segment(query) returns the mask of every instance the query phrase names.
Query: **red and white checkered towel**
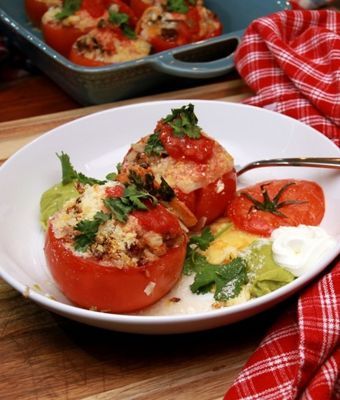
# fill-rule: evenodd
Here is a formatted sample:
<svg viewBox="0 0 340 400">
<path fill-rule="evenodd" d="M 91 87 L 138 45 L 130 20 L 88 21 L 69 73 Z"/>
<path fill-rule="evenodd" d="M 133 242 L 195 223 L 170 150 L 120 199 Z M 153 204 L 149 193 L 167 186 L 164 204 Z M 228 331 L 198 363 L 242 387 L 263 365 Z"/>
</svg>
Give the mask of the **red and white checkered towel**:
<svg viewBox="0 0 340 400">
<path fill-rule="evenodd" d="M 233 385 L 225 395 L 224 400 L 333 400 L 340 399 L 340 349 L 339 345 L 340 331 L 340 262 L 338 262 L 331 271 L 320 280 L 307 288 L 300 297 L 297 305 L 282 315 L 248 361 Z"/>
<path fill-rule="evenodd" d="M 255 20 L 247 29 L 235 56 L 236 66 L 240 74 L 256 94 L 245 103 L 271 109 L 295 118 L 313 127 L 326 135 L 340 146 L 340 13 L 332 10 L 291 10 L 280 12 Z"/>
<path fill-rule="evenodd" d="M 246 103 L 272 109 L 303 121 L 326 135 L 339 145 L 340 133 L 340 13 L 333 11 L 286 11 L 256 20 L 248 28 L 236 56 L 236 64 L 240 73 L 248 84 L 257 94 Z M 297 304 L 281 316 L 249 360 L 232 386 L 225 395 L 224 400 L 331 400 L 340 399 L 340 261 L 338 261 L 329 272 L 306 289 L 300 296 Z"/>
</svg>

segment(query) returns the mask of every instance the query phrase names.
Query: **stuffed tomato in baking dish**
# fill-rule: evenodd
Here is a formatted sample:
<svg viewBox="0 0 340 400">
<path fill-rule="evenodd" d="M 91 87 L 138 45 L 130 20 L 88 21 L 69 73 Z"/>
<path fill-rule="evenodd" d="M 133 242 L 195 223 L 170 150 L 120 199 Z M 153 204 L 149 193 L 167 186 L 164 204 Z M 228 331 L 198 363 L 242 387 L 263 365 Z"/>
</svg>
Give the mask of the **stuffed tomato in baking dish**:
<svg viewBox="0 0 340 400">
<path fill-rule="evenodd" d="M 223 215 L 228 204 L 234 196 L 236 188 L 236 175 L 232 156 L 216 141 L 207 135 L 198 124 L 198 120 L 195 114 L 194 105 L 190 104 L 177 109 L 173 109 L 170 114 L 159 120 L 153 132 L 132 145 L 125 157 L 120 168 L 119 179 L 124 180 L 129 170 L 138 168 L 141 173 L 151 172 L 155 177 L 156 182 L 160 183 L 163 178 L 176 193 L 176 198 L 171 204 L 174 210 L 189 228 L 197 227 L 201 228 Z"/>
</svg>

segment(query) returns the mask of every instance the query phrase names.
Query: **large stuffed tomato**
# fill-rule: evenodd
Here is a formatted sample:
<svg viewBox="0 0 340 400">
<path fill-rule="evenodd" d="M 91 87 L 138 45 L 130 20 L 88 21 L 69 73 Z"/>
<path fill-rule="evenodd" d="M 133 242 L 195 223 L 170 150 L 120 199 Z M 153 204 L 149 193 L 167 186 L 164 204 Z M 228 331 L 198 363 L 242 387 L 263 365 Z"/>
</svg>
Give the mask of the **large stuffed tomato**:
<svg viewBox="0 0 340 400">
<path fill-rule="evenodd" d="M 192 38 L 190 30 L 185 21 L 185 15 L 178 13 L 170 13 L 165 11 L 163 7 L 158 5 L 147 8 L 137 23 L 136 31 L 142 38 L 151 44 L 154 52 L 160 52 L 192 42 Z"/>
<path fill-rule="evenodd" d="M 54 6 L 59 6 L 62 4 L 62 0 L 25 0 L 25 10 L 27 15 L 29 19 L 34 25 L 39 26 L 40 26 L 41 22 L 41 19 L 43 15 L 49 8 L 50 7 Z"/>
<path fill-rule="evenodd" d="M 118 221 L 115 215 L 104 218 L 110 208 L 105 207 L 100 195 L 104 195 L 104 199 L 112 201 L 111 206 L 115 209 L 114 202 L 123 195 L 124 190 L 119 187 L 95 187 L 86 188 L 84 193 L 77 198 L 68 202 L 50 221 L 45 244 L 45 254 L 48 265 L 55 280 L 60 288 L 69 299 L 76 304 L 86 308 L 118 313 L 132 312 L 143 308 L 156 302 L 172 288 L 180 277 L 185 256 L 187 240 L 176 217 L 159 204 L 148 205 L 146 209 L 134 210 L 127 216 L 125 222 Z M 101 214 L 96 214 L 89 219 L 82 219 L 89 208 L 89 204 L 96 204 L 101 210 Z M 85 250 L 85 245 L 96 218 L 100 220 L 100 226 Z M 118 215 L 122 216 L 121 212 L 124 207 L 123 202 L 119 207 Z M 85 232 L 86 227 L 91 225 L 89 231 Z"/>
<path fill-rule="evenodd" d="M 131 6 L 135 8 L 137 13 L 140 13 L 144 6 L 144 11 L 137 25 L 137 33 L 146 40 L 150 42 L 155 52 L 163 51 L 186 44 L 220 35 L 222 32 L 222 27 L 221 23 L 215 14 L 205 7 L 201 5 L 201 2 L 187 1 L 176 2 L 164 1 L 154 1 L 152 2 L 144 0 L 136 0 L 134 6 L 133 2 Z M 149 2 L 150 7 L 146 8 Z"/>
<path fill-rule="evenodd" d="M 317 183 L 311 181 L 301 180 L 286 179 L 282 180 L 266 181 L 240 190 L 229 205 L 227 212 L 228 217 L 232 220 L 235 226 L 241 230 L 264 236 L 269 236 L 273 230 L 281 226 L 297 226 L 301 224 L 308 225 L 319 225 L 324 215 L 325 209 L 325 204 L 323 190 Z"/>
<path fill-rule="evenodd" d="M 158 183 L 163 178 L 176 193 L 176 201 L 172 201 L 170 205 L 182 220 L 189 228 L 202 226 L 210 223 L 224 213 L 228 204 L 234 196 L 236 189 L 236 176 L 232 157 L 219 143 L 207 136 L 197 124 L 197 118 L 194 113 L 194 107 L 190 104 L 181 108 L 172 110 L 172 113 L 159 121 L 153 134 L 145 137 L 131 147 L 122 164 L 121 175 L 125 174 L 133 165 L 137 165 L 146 171 L 150 170 Z M 194 218 L 187 218 L 186 210 L 190 212 Z"/>
<path fill-rule="evenodd" d="M 100 20 L 105 14 L 106 8 L 102 0 L 84 0 L 76 7 L 75 5 L 74 9 L 66 8 L 66 1 L 62 7 L 54 7 L 49 9 L 42 17 L 42 31 L 44 39 L 47 44 L 66 57 L 68 57 L 71 47 L 77 38 L 95 28 Z"/>
<path fill-rule="evenodd" d="M 125 26 L 118 26 L 109 22 L 102 22 L 102 27 L 91 30 L 88 34 L 79 37 L 73 45 L 71 49 L 69 57 L 71 61 L 77 64 L 85 66 L 101 66 L 119 62 L 131 61 L 148 55 L 150 51 L 150 44 L 135 36 L 133 31 Z"/>
</svg>

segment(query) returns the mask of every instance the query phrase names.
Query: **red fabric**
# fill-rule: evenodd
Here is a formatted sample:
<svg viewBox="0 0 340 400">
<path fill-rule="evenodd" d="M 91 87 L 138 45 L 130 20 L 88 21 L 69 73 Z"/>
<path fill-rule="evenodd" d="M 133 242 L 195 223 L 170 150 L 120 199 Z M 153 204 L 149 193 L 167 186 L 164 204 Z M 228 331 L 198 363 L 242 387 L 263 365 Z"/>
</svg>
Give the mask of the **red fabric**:
<svg viewBox="0 0 340 400">
<path fill-rule="evenodd" d="M 245 101 L 245 103 L 271 109 L 300 120 L 326 135 L 338 145 L 340 145 L 340 13 L 332 10 L 290 10 L 276 13 L 256 20 L 249 26 L 237 51 L 235 57 L 236 66 L 240 74 L 257 95 Z"/>
<path fill-rule="evenodd" d="M 296 399 L 305 400 L 331 400 L 340 399 L 340 349 L 339 345 L 340 329 L 340 262 L 338 262 L 330 273 L 326 274 L 323 278 L 306 289 L 299 298 L 297 307 L 291 309 L 279 319 L 246 364 L 233 385 L 225 395 L 224 400 L 292 400 Z"/>
</svg>

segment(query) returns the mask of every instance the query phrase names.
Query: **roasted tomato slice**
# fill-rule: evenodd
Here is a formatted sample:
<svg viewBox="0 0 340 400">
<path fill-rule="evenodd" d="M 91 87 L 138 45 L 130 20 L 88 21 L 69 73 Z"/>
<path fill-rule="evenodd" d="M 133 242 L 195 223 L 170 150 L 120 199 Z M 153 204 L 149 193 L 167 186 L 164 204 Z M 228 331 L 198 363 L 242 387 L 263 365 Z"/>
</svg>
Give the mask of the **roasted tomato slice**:
<svg viewBox="0 0 340 400">
<path fill-rule="evenodd" d="M 147 229 L 152 229 L 156 232 L 176 234 L 176 237 L 172 236 L 172 241 L 176 239 L 176 244 L 169 244 L 165 253 L 143 265 L 129 266 L 103 265 L 94 257 L 84 257 L 72 251 L 63 238 L 57 238 L 53 229 L 53 223 L 49 224 L 45 245 L 45 254 L 48 265 L 54 278 L 62 291 L 71 301 L 80 306 L 109 312 L 122 313 L 136 311 L 154 303 L 166 294 L 173 287 L 180 277 L 185 256 L 187 240 L 185 235 L 181 230 L 177 219 L 159 204 L 149 212 L 136 212 L 134 216 L 141 221 L 141 225 Z"/>
<path fill-rule="evenodd" d="M 319 225 L 323 217 L 325 210 L 324 194 L 320 186 L 316 183 L 311 181 L 287 179 L 285 180 L 276 180 L 263 182 L 247 188 L 240 190 L 228 207 L 227 212 L 228 216 L 239 229 L 252 233 L 265 236 L 269 236 L 273 230 L 281 226 L 297 226 L 301 224 L 308 225 Z"/>
</svg>

